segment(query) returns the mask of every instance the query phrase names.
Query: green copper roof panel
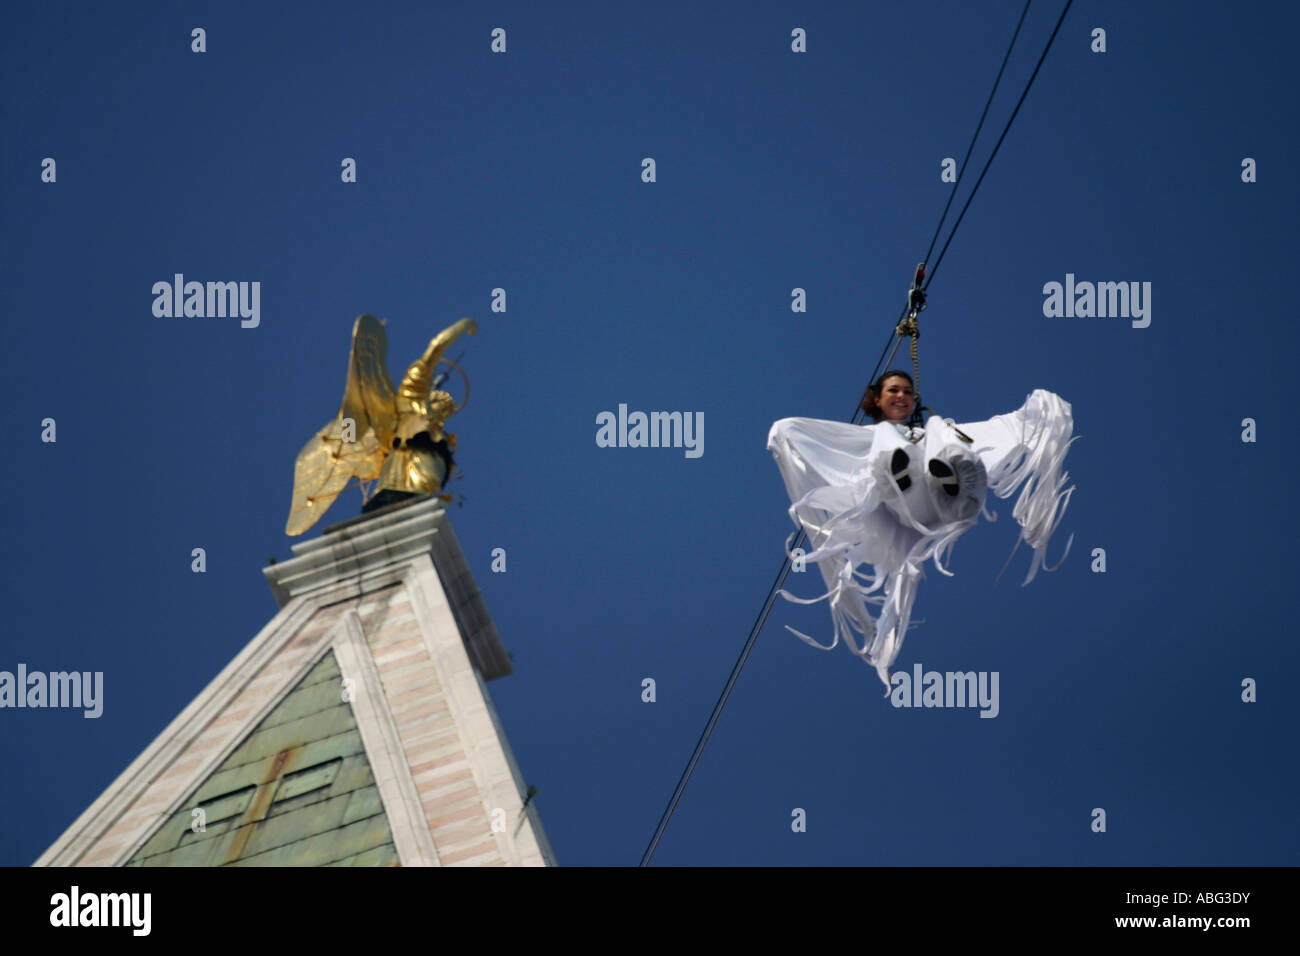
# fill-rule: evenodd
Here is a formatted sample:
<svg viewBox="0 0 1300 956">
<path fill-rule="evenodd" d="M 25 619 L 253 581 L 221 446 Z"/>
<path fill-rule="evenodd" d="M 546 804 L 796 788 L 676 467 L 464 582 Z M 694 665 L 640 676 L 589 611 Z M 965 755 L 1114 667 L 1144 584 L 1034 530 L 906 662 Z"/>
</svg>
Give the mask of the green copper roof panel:
<svg viewBox="0 0 1300 956">
<path fill-rule="evenodd" d="M 396 865 L 398 860 L 390 830 L 349 702 L 343 701 L 341 675 L 332 651 L 325 656 L 129 860 L 127 866 L 208 866 L 231 865 L 314 866 L 325 865 L 360 866 Z"/>
</svg>

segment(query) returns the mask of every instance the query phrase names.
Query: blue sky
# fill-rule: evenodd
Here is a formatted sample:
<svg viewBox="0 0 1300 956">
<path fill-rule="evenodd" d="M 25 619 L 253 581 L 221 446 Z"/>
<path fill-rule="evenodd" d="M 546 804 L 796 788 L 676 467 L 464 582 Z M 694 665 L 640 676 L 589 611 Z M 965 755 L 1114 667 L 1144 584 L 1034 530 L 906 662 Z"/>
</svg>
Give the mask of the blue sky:
<svg viewBox="0 0 1300 956">
<path fill-rule="evenodd" d="M 902 4 L 401 4 L 40 6 L 6 14 L 0 195 L 7 436 L 3 669 L 103 671 L 104 714 L 0 709 L 0 864 L 27 865 L 52 843 L 276 612 L 260 568 L 291 553 L 284 533 L 297 451 L 339 408 L 352 320 L 363 311 L 386 317 L 395 376 L 439 329 L 468 314 L 482 329 L 464 350 L 473 396 L 458 419 L 461 506 L 451 519 L 517 671 L 490 688 L 561 865 L 636 864 L 781 561 L 789 503 L 764 441 L 772 421 L 792 415 L 848 421 L 953 186 L 940 181 L 940 161 L 963 155 L 1022 4 Z M 891 708 L 873 671 L 843 650 L 819 654 L 783 629 L 829 636 L 827 609 L 778 604 L 655 856 L 655 865 L 1296 865 L 1294 623 L 1294 314 L 1285 289 L 1296 258 L 1295 10 L 1287 5 L 1077 3 L 932 284 L 920 340 L 922 394 L 946 416 L 969 422 L 1018 408 L 1036 387 L 1072 402 L 1077 440 L 1065 462 L 1077 489 L 1051 554 L 1076 535 L 1065 566 L 1021 589 L 1028 551 L 993 585 L 1017 535 L 1009 501 L 956 544 L 949 578 L 928 572 L 897 667 L 999 672 L 1001 712 Z M 151 286 L 179 272 L 194 280 L 261 282 L 261 322 L 153 316 Z M 704 451 L 596 447 L 596 415 L 619 407 L 704 413 Z M 1078 280 L 1152 282 L 1152 322 L 1043 316 L 1043 285 Z M 968 189 L 1019 94 L 1063 4 L 1034 3 L 963 186 Z M 326 525 L 358 513 L 355 489 L 335 503 Z M 207 29 L 207 53 L 189 52 L 192 27 Z M 340 183 L 342 158 L 357 159 L 358 182 Z M 207 549 L 207 573 L 190 572 L 192 548 Z M 807 30 L 807 54 L 790 52 L 793 28 Z M 790 576 L 797 593 L 816 594 L 819 580 Z M 57 160 L 57 183 L 40 182 L 43 158 Z M 1105 548 L 1107 573 L 1089 571 L 1092 549 Z M 507 53 L 489 51 L 494 27 L 506 29 Z M 495 287 L 507 290 L 508 312 L 489 311 Z M 807 290 L 807 313 L 790 311 L 793 288 Z M 507 549 L 507 573 L 489 571 L 496 547 Z M 1093 28 L 1106 29 L 1107 52 L 1090 52 Z M 57 420 L 57 443 L 40 442 L 45 417 Z M 1258 182 L 1242 183 L 1243 158 L 1258 162 Z M 1107 832 L 1090 831 L 1094 807 L 1107 810 Z M 642 158 L 656 160 L 657 182 L 641 182 Z M 1246 677 L 1258 682 L 1258 703 L 1241 702 Z M 641 701 L 642 678 L 656 679 L 657 701 Z M 1244 417 L 1256 419 L 1258 441 L 1241 441 Z M 807 811 L 807 832 L 791 832 L 793 809 Z"/>
</svg>

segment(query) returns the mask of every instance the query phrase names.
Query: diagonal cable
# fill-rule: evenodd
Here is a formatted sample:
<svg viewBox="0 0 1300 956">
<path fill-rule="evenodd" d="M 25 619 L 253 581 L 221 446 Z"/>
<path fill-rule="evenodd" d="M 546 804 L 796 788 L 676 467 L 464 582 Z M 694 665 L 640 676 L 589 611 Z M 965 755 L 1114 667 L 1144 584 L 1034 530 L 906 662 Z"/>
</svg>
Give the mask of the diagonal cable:
<svg viewBox="0 0 1300 956">
<path fill-rule="evenodd" d="M 925 282 L 926 290 L 932 282 L 945 253 L 964 217 L 982 181 L 1026 98 L 1043 63 L 1074 0 L 1068 0 L 1038 61 L 1014 109 L 981 172 L 936 260 L 929 270 L 929 275 Z"/>
<path fill-rule="evenodd" d="M 669 803 L 661 817 L 655 833 L 642 856 L 639 866 L 648 866 L 699 760 L 706 745 L 773 606 L 775 596 L 790 572 L 790 560 L 787 556 L 771 586 L 739 656 L 699 738 L 686 767 L 680 776 Z M 1068 1 L 1040 58 L 1014 110 L 964 205 L 925 283 L 927 289 L 939 264 L 942 259 L 989 167 L 1027 95 L 1073 1 Z M 932 250 L 952 200 L 951 194 L 927 254 Z M 888 340 L 867 386 L 873 382 L 889 346 Z M 1028 8 L 1028 1 L 1012 39 L 1012 47 Z M 983 114 L 971 144 L 972 148 L 984 120 Z M 807 537 L 805 529 L 795 546 L 799 547 Z M 994 92 L 1003 72 L 1001 68 L 994 85 Z M 1011 50 L 1010 46 L 1002 64 L 1004 69 Z M 970 147 L 963 161 L 963 168 L 970 155 Z M 899 322 L 907 313 L 906 306 L 899 318 Z M 895 335 L 891 329 L 890 340 Z M 986 102 L 985 115 L 989 108 Z M 990 92 L 989 104 L 993 96 Z M 857 417 L 856 410 L 853 419 Z"/>
</svg>

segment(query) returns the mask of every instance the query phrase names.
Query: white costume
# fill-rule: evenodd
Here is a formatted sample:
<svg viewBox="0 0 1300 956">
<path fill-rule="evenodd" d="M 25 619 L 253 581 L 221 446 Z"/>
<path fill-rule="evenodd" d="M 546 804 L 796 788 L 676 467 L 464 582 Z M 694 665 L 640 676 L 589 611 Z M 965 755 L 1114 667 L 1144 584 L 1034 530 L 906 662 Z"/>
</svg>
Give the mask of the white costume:
<svg viewBox="0 0 1300 956">
<path fill-rule="evenodd" d="M 980 512 L 995 520 L 983 507 L 986 489 L 1005 499 L 1024 486 L 1013 512 L 1034 555 L 1025 585 L 1043 565 L 1048 542 L 1065 512 L 1073 487 L 1063 488 L 1069 474 L 1061 470 L 1073 429 L 1071 406 L 1054 393 L 1039 389 L 1031 393 L 1022 409 L 981 422 L 955 426 L 973 440 L 966 443 L 949 423 L 933 415 L 922 430 L 895 423 L 859 425 L 805 418 L 787 418 L 774 423 L 767 438 L 792 502 L 789 512 L 797 527 L 806 529 L 811 547 L 804 560 L 816 562 L 830 590 L 818 598 L 800 599 L 779 591 L 787 599 L 806 605 L 829 599 L 835 638 L 826 646 L 790 628 L 798 637 L 821 650 L 832 650 L 842 636 L 852 651 L 873 665 L 889 689 L 889 669 L 900 651 L 924 562 L 932 557 L 938 570 L 951 576 L 942 563 L 958 537 L 977 522 Z M 881 605 L 879 619 L 871 618 L 866 603 Z M 853 631 L 863 636 L 861 648 L 854 643 Z M 872 566 L 868 573 L 856 569 L 862 564 Z"/>
</svg>

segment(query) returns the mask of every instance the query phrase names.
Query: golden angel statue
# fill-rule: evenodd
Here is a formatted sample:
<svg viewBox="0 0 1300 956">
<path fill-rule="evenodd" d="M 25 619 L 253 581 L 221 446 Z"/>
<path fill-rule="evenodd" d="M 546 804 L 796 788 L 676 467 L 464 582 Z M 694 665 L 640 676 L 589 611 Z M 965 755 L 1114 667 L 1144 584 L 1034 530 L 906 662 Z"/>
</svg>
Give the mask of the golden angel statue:
<svg viewBox="0 0 1300 956">
<path fill-rule="evenodd" d="M 377 492 L 366 501 L 365 511 L 415 495 L 440 493 L 450 475 L 456 436 L 443 432 L 447 419 L 458 410 L 449 394 L 434 387 L 434 368 L 441 359 L 445 350 L 461 335 L 477 333 L 476 321 L 466 317 L 433 337 L 424 353 L 409 368 L 395 389 L 386 366 L 387 341 L 383 321 L 365 313 L 355 321 L 345 393 L 338 415 L 304 446 L 296 459 L 292 505 L 285 534 L 299 536 L 314 525 L 354 477 L 360 482 L 379 480 Z"/>
</svg>

